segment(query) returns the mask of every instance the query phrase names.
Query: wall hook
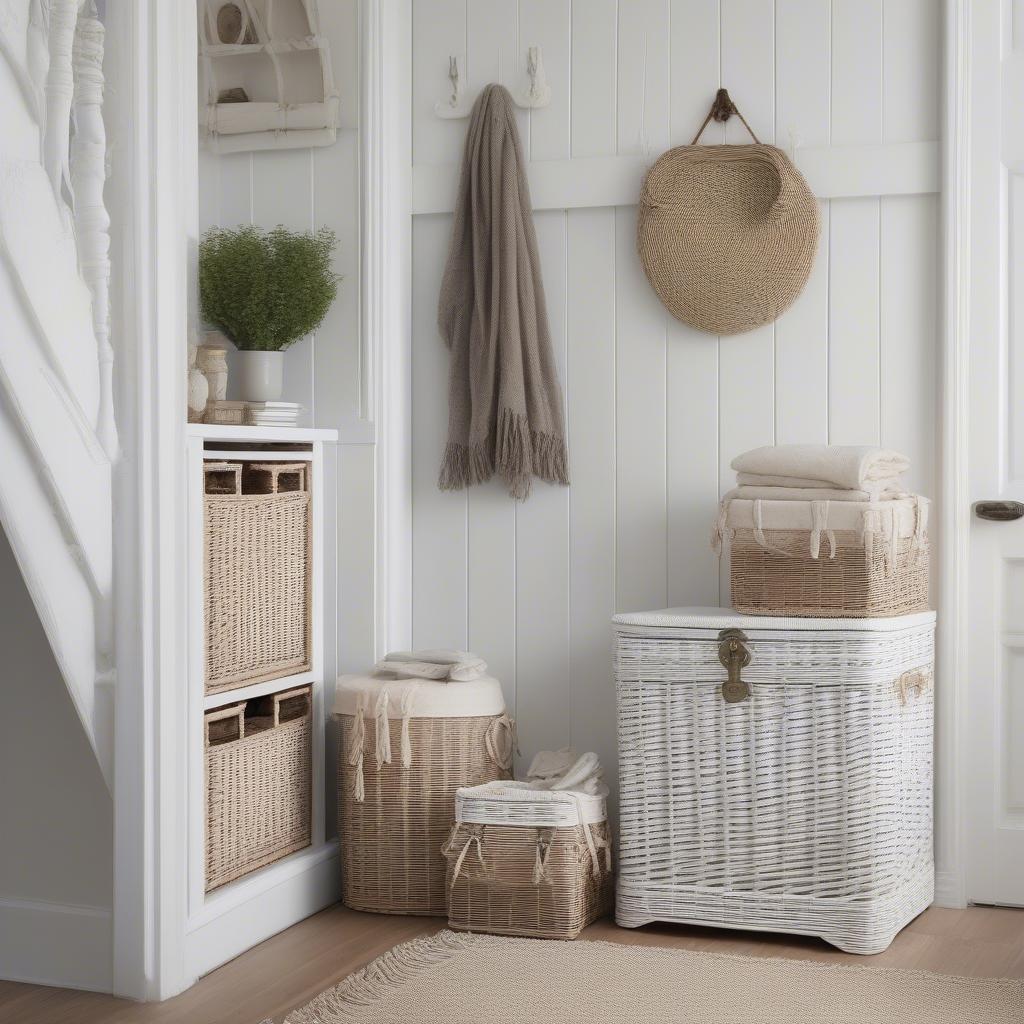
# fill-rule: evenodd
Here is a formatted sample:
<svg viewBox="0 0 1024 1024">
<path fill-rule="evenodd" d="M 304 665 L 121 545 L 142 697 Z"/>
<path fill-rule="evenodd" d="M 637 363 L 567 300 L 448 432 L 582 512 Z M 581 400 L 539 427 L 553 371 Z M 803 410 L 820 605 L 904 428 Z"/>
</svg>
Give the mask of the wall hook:
<svg viewBox="0 0 1024 1024">
<path fill-rule="evenodd" d="M 464 90 L 456 56 L 450 56 L 448 76 L 451 83 L 451 92 L 448 100 L 435 102 L 435 113 L 439 118 L 448 119 L 459 119 L 468 117 L 470 112 L 469 107 L 463 102 Z"/>
<path fill-rule="evenodd" d="M 530 109 L 540 108 L 549 105 L 551 101 L 551 89 L 547 83 L 543 65 L 541 50 L 539 46 L 529 46 L 527 60 L 527 73 L 529 80 L 529 87 L 514 98 L 518 106 Z"/>
</svg>

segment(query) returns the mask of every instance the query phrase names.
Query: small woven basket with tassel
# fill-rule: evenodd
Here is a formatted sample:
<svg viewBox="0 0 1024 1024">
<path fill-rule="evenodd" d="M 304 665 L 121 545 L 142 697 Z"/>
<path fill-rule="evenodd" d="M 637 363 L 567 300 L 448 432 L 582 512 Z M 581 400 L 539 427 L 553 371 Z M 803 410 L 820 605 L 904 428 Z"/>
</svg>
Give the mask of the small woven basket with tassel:
<svg viewBox="0 0 1024 1024">
<path fill-rule="evenodd" d="M 456 822 L 443 851 L 447 864 L 449 927 L 460 930 L 553 939 L 575 939 L 586 926 L 609 911 L 613 895 L 612 853 L 604 797 L 561 791 L 536 790 L 498 783 L 459 790 L 456 806 Z"/>
<path fill-rule="evenodd" d="M 440 851 L 454 824 L 457 789 L 511 777 L 515 725 L 505 711 L 500 684 L 490 676 L 470 682 L 445 683 L 422 680 L 387 681 L 373 677 L 345 676 L 338 680 L 334 716 L 340 726 L 342 747 L 338 759 L 338 800 L 344 904 L 360 911 L 392 914 L 444 916 L 447 912 L 444 858 Z"/>
</svg>

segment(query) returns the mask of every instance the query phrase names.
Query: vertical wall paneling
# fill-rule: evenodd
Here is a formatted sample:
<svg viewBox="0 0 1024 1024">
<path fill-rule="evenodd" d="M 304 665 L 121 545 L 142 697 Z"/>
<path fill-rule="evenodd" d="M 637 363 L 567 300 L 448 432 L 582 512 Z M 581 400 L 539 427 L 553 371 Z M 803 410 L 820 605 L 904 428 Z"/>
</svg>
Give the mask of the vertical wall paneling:
<svg viewBox="0 0 1024 1024">
<path fill-rule="evenodd" d="M 673 146 L 690 144 L 706 115 L 717 90 L 722 84 L 720 63 L 721 51 L 720 16 L 720 0 L 672 0 L 670 11 L 671 27 L 670 139 Z M 725 141 L 725 128 L 720 122 L 710 122 L 701 137 L 701 143 L 719 144 Z"/>
<path fill-rule="evenodd" d="M 831 203 L 829 243 L 830 305 L 829 332 L 829 438 L 832 443 L 878 443 L 880 432 L 879 376 L 879 200 L 875 198 L 837 199 Z M 880 142 L 882 137 L 882 0 L 833 0 L 831 145 Z"/>
<path fill-rule="evenodd" d="M 616 362 L 617 530 L 616 553 L 617 608 L 635 610 L 663 605 L 667 599 L 667 544 L 665 395 L 667 315 L 648 284 L 635 256 L 636 208 L 616 210 Z M 617 60 L 617 125 L 619 154 L 635 154 L 648 148 L 652 156 L 667 148 L 669 132 L 670 64 L 669 60 L 670 6 L 662 0 L 620 0 Z"/>
<path fill-rule="evenodd" d="M 934 398 L 938 384 L 934 340 L 937 335 L 939 232 L 937 203 L 934 196 L 892 196 L 880 198 L 880 274 L 880 443 L 904 452 L 913 461 L 908 483 L 914 490 L 933 495 L 937 484 L 937 433 Z M 940 109 L 940 65 L 941 45 L 937 0 L 886 0 L 883 11 L 882 66 L 883 141 L 911 142 L 937 138 Z M 930 420 L 935 430 L 921 430 Z"/>
<path fill-rule="evenodd" d="M 335 78 L 341 91 L 339 115 L 341 130 L 335 145 L 311 150 L 314 226 L 329 225 L 337 234 L 339 243 L 335 255 L 335 272 L 340 275 L 338 296 L 320 328 L 314 343 L 312 414 L 316 422 L 338 422 L 363 415 L 362 400 L 363 373 L 360 326 L 359 254 L 360 208 L 353 198 L 359 196 L 359 75 L 358 34 L 351 29 L 357 24 L 357 0 L 337 0 L 320 6 L 321 31 L 330 39 Z"/>
<path fill-rule="evenodd" d="M 622 155 L 645 153 L 656 155 L 668 148 L 669 130 L 670 65 L 668 52 L 670 33 L 670 6 L 668 0 L 619 0 L 618 9 L 617 82 L 617 111 L 618 153 Z"/>
<path fill-rule="evenodd" d="M 612 209 L 568 211 L 567 302 L 568 367 L 566 385 L 572 485 L 569 494 L 570 610 L 569 630 L 570 734 L 562 741 L 571 740 L 579 750 L 595 750 L 610 771 L 615 762 L 615 727 L 610 620 L 616 609 L 616 509 L 615 338 L 616 214 Z"/>
<path fill-rule="evenodd" d="M 777 442 L 881 442 L 905 450 L 914 462 L 912 485 L 934 493 L 937 202 L 933 194 L 822 200 L 822 233 L 816 263 L 805 291 L 775 325 L 721 340 L 679 324 L 663 309 L 646 281 L 635 252 L 636 208 L 548 209 L 535 215 L 555 349 L 565 391 L 572 485 L 568 490 L 538 483 L 529 501 L 516 506 L 498 484 L 442 495 L 435 482 L 447 425 L 447 354 L 435 331 L 437 290 L 448 241 L 449 215 L 414 218 L 413 462 L 414 640 L 426 646 L 469 644 L 491 663 L 518 714 L 523 753 L 568 744 L 597 751 L 613 772 L 615 733 L 610 617 L 614 611 L 729 600 L 708 540 L 720 492 L 733 484 L 729 461 L 744 448 Z M 416 164 L 456 164 L 466 122 L 437 120 L 432 105 L 445 94 L 448 54 L 458 55 L 469 76 L 467 99 L 498 76 L 515 92 L 525 85 L 526 48 L 539 44 L 553 94 L 551 106 L 517 116 L 531 161 L 642 155 L 651 162 L 669 146 L 689 143 L 720 84 L 727 86 L 761 140 L 782 146 L 834 147 L 936 140 L 940 3 L 931 0 L 414 0 L 413 133 Z M 709 125 L 704 143 L 746 142 L 741 124 Z"/>
<path fill-rule="evenodd" d="M 819 202 L 821 226 L 815 263 L 804 291 L 775 324 L 775 443 L 828 442 L 828 392 L 826 387 L 808 387 L 806 382 L 827 380 L 828 334 L 822 327 L 828 320 L 828 273 L 829 203 Z M 776 0 L 776 106 L 775 131 L 777 144 L 788 150 L 795 145 L 822 146 L 829 144 L 831 6 L 818 0 Z"/>
<path fill-rule="evenodd" d="M 575 158 L 606 156 L 616 151 L 617 39 L 617 16 L 618 0 L 588 0 L 585 4 L 576 0 L 571 5 L 571 155 Z M 535 120 L 540 121 L 543 115 L 538 113 Z"/>
<path fill-rule="evenodd" d="M 616 554 L 617 610 L 633 611 L 664 606 L 667 600 L 666 379 L 666 351 L 667 315 L 648 284 L 635 257 L 636 208 L 616 209 L 616 266 L 615 299 L 616 352 L 616 402 L 615 406 L 617 471 Z"/>
<path fill-rule="evenodd" d="M 568 700 L 569 648 L 569 600 L 568 489 L 537 481 L 530 499 L 516 506 L 516 628 L 517 674 L 516 714 L 520 729 L 520 744 L 526 763 L 538 749 L 556 749 L 566 743 L 570 728 Z M 566 214 L 560 210 L 536 215 L 535 222 L 544 279 L 553 350 L 563 388 L 566 383 Z"/>
<path fill-rule="evenodd" d="M 450 216 L 416 217 L 413 227 L 413 299 L 412 374 L 413 385 L 412 450 L 414 516 L 412 550 L 413 572 L 413 641 L 416 646 L 463 648 L 467 646 L 467 492 L 441 492 L 436 485 L 447 433 L 448 354 L 436 327 L 437 298 L 450 229 Z"/>
</svg>

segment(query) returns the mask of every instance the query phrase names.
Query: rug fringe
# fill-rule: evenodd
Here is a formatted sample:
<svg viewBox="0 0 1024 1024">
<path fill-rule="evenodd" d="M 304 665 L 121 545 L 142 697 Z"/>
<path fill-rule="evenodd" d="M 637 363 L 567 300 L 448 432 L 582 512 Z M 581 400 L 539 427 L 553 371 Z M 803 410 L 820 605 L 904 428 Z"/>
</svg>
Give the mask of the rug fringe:
<svg viewBox="0 0 1024 1024">
<path fill-rule="evenodd" d="M 432 936 L 417 938 L 393 948 L 370 963 L 286 1018 L 285 1024 L 340 1024 L 366 1020 L 362 1010 L 375 1004 L 391 992 L 436 965 L 450 961 L 456 953 L 469 947 L 479 940 L 478 936 L 444 930 Z"/>
</svg>

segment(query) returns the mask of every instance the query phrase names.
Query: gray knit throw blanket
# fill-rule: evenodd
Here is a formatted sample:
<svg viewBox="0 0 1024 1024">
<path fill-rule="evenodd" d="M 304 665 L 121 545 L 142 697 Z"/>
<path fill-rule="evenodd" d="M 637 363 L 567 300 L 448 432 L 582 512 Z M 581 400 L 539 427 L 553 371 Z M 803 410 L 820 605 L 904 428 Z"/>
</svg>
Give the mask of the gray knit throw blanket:
<svg viewBox="0 0 1024 1024">
<path fill-rule="evenodd" d="M 451 352 L 449 384 L 449 430 L 438 486 L 449 491 L 486 481 L 497 471 L 516 500 L 529 496 L 532 476 L 554 483 L 568 484 L 561 388 L 553 354 L 527 180 L 512 99 L 504 86 L 488 85 L 474 103 L 469 122 L 448 258 L 441 284 L 438 319 L 440 331 Z"/>
</svg>

